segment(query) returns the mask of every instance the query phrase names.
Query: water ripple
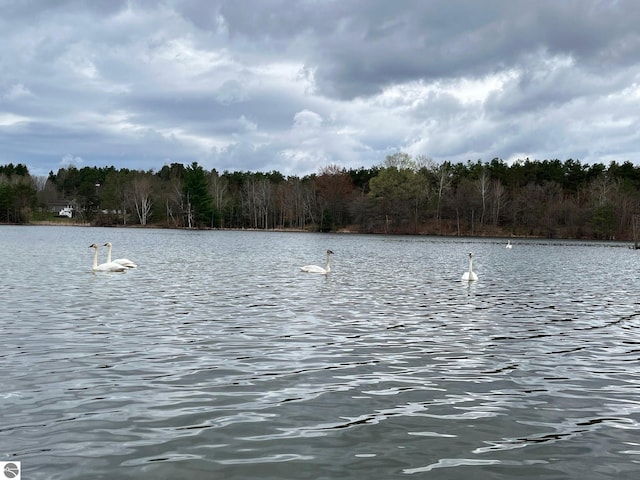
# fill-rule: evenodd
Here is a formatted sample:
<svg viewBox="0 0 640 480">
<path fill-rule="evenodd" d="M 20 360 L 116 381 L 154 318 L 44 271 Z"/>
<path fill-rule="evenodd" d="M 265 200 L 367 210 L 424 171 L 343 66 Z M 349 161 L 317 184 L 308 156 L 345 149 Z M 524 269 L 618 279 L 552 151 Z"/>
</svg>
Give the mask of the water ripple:
<svg viewBox="0 0 640 480">
<path fill-rule="evenodd" d="M 628 251 L 595 244 L 525 243 L 508 252 L 493 242 L 472 241 L 481 279 L 470 286 L 459 281 L 469 240 L 301 235 L 232 232 L 114 231 L 107 229 L 55 229 L 59 237 L 26 250 L 18 228 L 2 239 L 13 276 L 0 279 L 0 288 L 11 294 L 0 329 L 6 341 L 0 357 L 7 366 L 0 398 L 4 413 L 0 429 L 0 456 L 21 461 L 30 478 L 179 478 L 330 478 L 395 477 L 429 472 L 435 478 L 614 478 L 640 469 L 640 404 L 637 400 L 640 304 L 634 300 L 640 279 L 613 274 L 637 269 Z M 119 237 L 111 240 L 139 261 L 139 268 L 122 275 L 95 275 L 87 271 L 86 247 L 98 234 Z M 335 271 L 328 277 L 301 274 L 296 267 L 326 249 L 329 241 L 335 253 Z M 42 251 L 39 268 L 24 261 L 32 250 Z M 149 256 L 149 244 L 165 244 L 164 254 Z M 521 277 L 522 265 L 530 266 L 526 282 Z M 60 263 L 41 266 L 61 253 Z"/>
</svg>

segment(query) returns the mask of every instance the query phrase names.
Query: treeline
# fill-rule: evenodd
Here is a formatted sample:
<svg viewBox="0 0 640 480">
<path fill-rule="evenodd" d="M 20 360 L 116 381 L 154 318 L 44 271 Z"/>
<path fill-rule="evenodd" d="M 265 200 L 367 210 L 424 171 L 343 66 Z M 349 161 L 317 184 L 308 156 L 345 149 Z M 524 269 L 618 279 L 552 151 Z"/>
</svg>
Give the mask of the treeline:
<svg viewBox="0 0 640 480">
<path fill-rule="evenodd" d="M 34 212 L 46 210 L 53 201 L 66 200 L 72 205 L 77 220 L 98 225 L 134 224 L 184 228 L 301 229 L 320 231 L 348 230 L 353 232 L 450 235 L 506 235 L 601 239 L 633 239 L 633 216 L 640 213 L 640 169 L 630 162 L 586 165 L 576 160 L 520 160 L 510 164 L 496 158 L 488 162 L 436 163 L 425 157 L 413 157 L 405 153 L 398 153 L 387 157 L 381 165 L 370 168 L 346 169 L 331 164 L 312 176 L 285 176 L 278 172 L 207 171 L 195 162 L 187 166 L 176 163 L 164 166 L 157 172 L 124 169 L 70 166 L 51 173 L 47 178 L 32 178 L 24 165 L 0 167 L 0 222 L 22 223 L 30 221 Z"/>
<path fill-rule="evenodd" d="M 16 166 L 10 164 L 8 165 L 0 166 L 0 223 L 26 223 L 30 220 L 32 211 L 37 206 L 37 189 L 35 179 L 31 177 L 26 166 L 21 164 Z"/>
</svg>

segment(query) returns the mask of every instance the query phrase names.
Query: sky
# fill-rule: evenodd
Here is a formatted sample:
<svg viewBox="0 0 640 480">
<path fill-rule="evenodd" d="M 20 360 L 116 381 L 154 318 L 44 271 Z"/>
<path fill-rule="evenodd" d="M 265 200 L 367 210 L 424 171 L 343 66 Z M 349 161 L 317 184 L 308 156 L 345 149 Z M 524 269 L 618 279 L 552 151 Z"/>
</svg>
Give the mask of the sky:
<svg viewBox="0 0 640 480">
<path fill-rule="evenodd" d="M 25 163 L 32 175 L 46 175 L 63 167 L 111 167 L 158 171 L 166 164 L 196 162 L 207 170 L 269 172 L 303 176 L 333 165 L 346 169 L 382 165 L 387 156 L 402 152 L 439 162 L 488 162 L 497 157 L 509 163 L 519 159 L 575 159 L 583 163 L 640 162 L 640 2 L 631 0 L 199 0 L 0 0 L 0 164 Z"/>
</svg>

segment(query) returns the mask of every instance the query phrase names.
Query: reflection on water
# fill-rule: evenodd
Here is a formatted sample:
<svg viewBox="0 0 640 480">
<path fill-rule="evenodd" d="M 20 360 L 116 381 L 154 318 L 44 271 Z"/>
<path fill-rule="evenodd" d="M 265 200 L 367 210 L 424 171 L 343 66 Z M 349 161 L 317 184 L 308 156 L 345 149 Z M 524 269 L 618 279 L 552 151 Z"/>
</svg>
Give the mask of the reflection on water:
<svg viewBox="0 0 640 480">
<path fill-rule="evenodd" d="M 505 249 L 503 240 L 243 232 L 201 232 L 125 229 L 2 226 L 0 231 L 5 273 L 0 280 L 5 309 L 1 316 L 3 380 L 0 460 L 21 460 L 26 478 L 237 478 L 387 478 L 428 475 L 432 478 L 631 478 L 640 470 L 639 401 L 640 308 L 637 300 L 639 254 L 616 243 L 515 241 L 513 249 Z M 124 273 L 91 273 L 92 244 L 112 241 L 115 257 L 129 257 L 140 266 Z M 299 265 L 322 264 L 327 247 L 334 251 L 330 276 L 300 273 Z M 472 250 L 478 282 L 460 281 Z"/>
</svg>

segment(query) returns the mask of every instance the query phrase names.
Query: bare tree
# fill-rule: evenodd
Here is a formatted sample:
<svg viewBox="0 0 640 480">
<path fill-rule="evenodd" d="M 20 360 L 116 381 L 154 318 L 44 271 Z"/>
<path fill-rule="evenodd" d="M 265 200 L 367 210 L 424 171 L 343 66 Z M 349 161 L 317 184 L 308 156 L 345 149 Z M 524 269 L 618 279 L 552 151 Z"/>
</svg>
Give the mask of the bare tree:
<svg viewBox="0 0 640 480">
<path fill-rule="evenodd" d="M 57 190 L 55 184 L 52 182 L 47 180 L 44 185 L 42 189 L 37 191 L 36 196 L 37 194 L 38 202 L 42 205 L 46 205 L 49 203 L 60 199 L 60 194 Z M 0 177 L 0 182 L 2 181 Z"/>
<path fill-rule="evenodd" d="M 243 187 L 243 196 L 246 210 L 250 220 L 251 228 L 268 228 L 268 222 L 269 210 L 272 198 L 271 182 L 265 178 L 260 178 L 252 177 L 247 179 Z"/>
<path fill-rule="evenodd" d="M 192 207 L 191 200 L 190 192 L 188 190 L 185 195 L 186 199 L 186 207 L 185 211 L 187 219 L 187 227 L 192 230 L 194 223 L 194 211 Z"/>
<path fill-rule="evenodd" d="M 163 187 L 162 198 L 164 202 L 166 219 L 167 223 L 179 228 L 184 225 L 183 221 L 184 205 L 183 207 L 182 182 L 178 177 L 173 177 L 166 181 L 166 183 Z"/>
<path fill-rule="evenodd" d="M 443 197 L 450 190 L 453 178 L 451 166 L 449 162 L 444 162 L 431 170 L 436 180 L 436 190 L 437 202 L 435 218 L 439 222 L 441 218 L 441 208 Z"/>
<path fill-rule="evenodd" d="M 330 165 L 321 169 L 319 174 L 315 179 L 314 184 L 317 190 L 319 206 L 323 213 L 322 217 L 324 222 L 325 213 L 328 212 L 330 221 L 334 225 L 322 225 L 323 229 L 335 225 L 342 225 L 346 222 L 348 215 L 348 203 L 354 188 L 351 179 L 344 169 L 339 168 L 337 165 Z"/>
<path fill-rule="evenodd" d="M 313 212 L 314 208 L 313 203 L 315 197 L 309 184 L 302 181 L 297 177 L 289 177 L 282 187 L 282 207 L 284 220 L 283 223 L 287 223 L 291 226 L 297 228 L 305 228 L 308 218 L 313 222 Z"/>
<path fill-rule="evenodd" d="M 32 175 L 31 178 L 32 178 L 33 184 L 37 192 L 39 192 L 45 189 L 46 183 L 47 185 L 48 176 L 38 176 Z"/>
<path fill-rule="evenodd" d="M 287 225 L 294 227 L 301 228 L 304 226 L 304 220 L 300 221 L 299 210 L 298 205 L 300 204 L 298 192 L 299 190 L 298 186 L 301 181 L 296 177 L 289 177 L 280 188 L 280 193 L 282 205 L 282 217 L 281 224 L 283 227 Z"/>
<path fill-rule="evenodd" d="M 489 181 L 490 179 L 489 174 L 485 168 L 483 167 L 476 183 L 476 187 L 480 195 L 481 199 L 481 211 L 480 226 L 484 226 L 484 221 L 486 209 L 486 204 L 489 193 Z"/>
<path fill-rule="evenodd" d="M 501 210 L 505 202 L 506 194 L 506 190 L 502 183 L 499 179 L 494 179 L 491 183 L 491 192 L 492 198 L 491 202 L 492 208 L 492 218 L 494 226 L 498 226 Z"/>
<path fill-rule="evenodd" d="M 256 207 L 257 199 L 257 187 L 255 178 L 251 177 L 247 178 L 242 188 L 243 205 L 249 219 L 251 228 L 257 228 L 259 215 L 258 208 Z"/>
<path fill-rule="evenodd" d="M 595 197 L 596 205 L 599 207 L 601 207 L 608 203 L 612 191 L 617 187 L 616 182 L 611 181 L 608 175 L 604 174 L 600 174 L 597 178 L 594 179 L 592 183 L 592 187 L 591 191 Z"/>
<path fill-rule="evenodd" d="M 272 184 L 268 179 L 262 178 L 257 182 L 256 189 L 256 207 L 258 211 L 262 228 L 268 229 L 269 224 L 268 220 L 272 201 Z"/>
<path fill-rule="evenodd" d="M 215 208 L 218 212 L 222 212 L 228 201 L 227 192 L 229 184 L 228 180 L 224 177 L 220 177 L 214 169 L 211 174 L 209 181 L 209 189 Z"/>
<path fill-rule="evenodd" d="M 151 198 L 152 188 L 152 183 L 150 178 L 146 175 L 140 175 L 133 179 L 132 184 L 131 199 L 134 205 L 137 216 L 141 225 L 146 225 L 151 215 L 152 202 Z"/>
<path fill-rule="evenodd" d="M 414 160 L 417 170 L 423 169 L 429 171 L 433 171 L 436 167 L 435 161 L 431 158 L 424 155 L 417 155 Z"/>
</svg>

